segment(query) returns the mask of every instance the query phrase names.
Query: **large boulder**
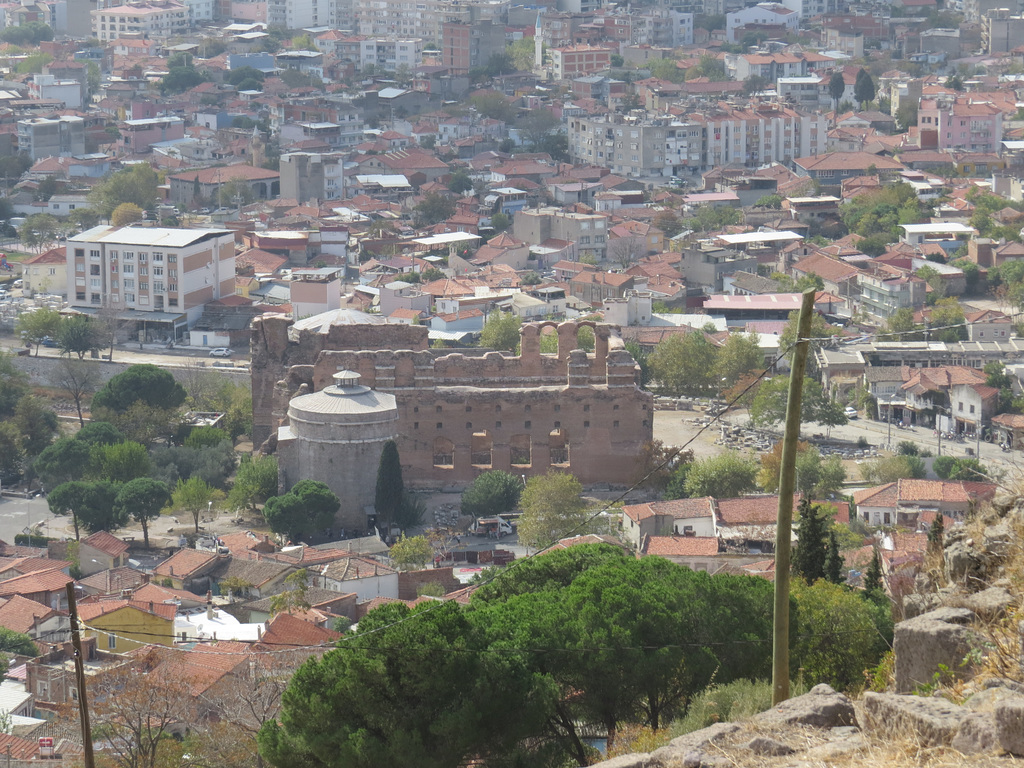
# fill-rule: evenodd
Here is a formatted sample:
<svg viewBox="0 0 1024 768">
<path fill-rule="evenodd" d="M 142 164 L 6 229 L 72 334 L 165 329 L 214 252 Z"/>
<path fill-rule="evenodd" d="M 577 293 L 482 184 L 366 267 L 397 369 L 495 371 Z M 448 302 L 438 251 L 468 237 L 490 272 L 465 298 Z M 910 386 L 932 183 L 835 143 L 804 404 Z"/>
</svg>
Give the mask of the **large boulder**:
<svg viewBox="0 0 1024 768">
<path fill-rule="evenodd" d="M 1002 618 L 1016 601 L 1012 594 L 1005 587 L 993 586 L 976 593 L 963 597 L 960 601 L 961 606 L 971 611 L 984 621 L 990 621 Z"/>
<path fill-rule="evenodd" d="M 883 739 L 904 737 L 907 732 L 913 731 L 921 745 L 926 747 L 947 746 L 952 743 L 968 711 L 942 698 L 866 692 L 863 699 L 863 708 L 866 720 L 865 728 L 870 734 Z"/>
<path fill-rule="evenodd" d="M 899 623 L 895 627 L 894 647 L 895 659 L 895 684 L 897 693 L 910 693 L 920 686 L 933 684 L 941 664 L 950 670 L 960 670 L 963 661 L 971 650 L 976 640 L 974 633 L 967 627 L 975 618 L 974 612 L 964 608 L 940 608 Z"/>
<path fill-rule="evenodd" d="M 1000 744 L 1006 751 L 1019 756 L 1024 756 L 1024 698 L 1015 700 L 1003 701 L 996 705 L 994 716 L 996 729 Z"/>
<path fill-rule="evenodd" d="M 806 694 L 783 702 L 776 706 L 753 717 L 755 723 L 767 724 L 806 725 L 821 728 L 857 725 L 853 702 L 847 697 L 825 684 L 818 684 Z"/>
</svg>

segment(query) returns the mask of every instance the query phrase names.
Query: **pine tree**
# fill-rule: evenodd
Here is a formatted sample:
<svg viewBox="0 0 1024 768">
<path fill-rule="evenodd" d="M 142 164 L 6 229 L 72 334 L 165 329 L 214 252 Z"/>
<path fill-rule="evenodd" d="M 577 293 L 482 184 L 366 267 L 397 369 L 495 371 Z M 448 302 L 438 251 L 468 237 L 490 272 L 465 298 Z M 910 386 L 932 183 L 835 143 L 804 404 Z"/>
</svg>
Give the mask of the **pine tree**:
<svg viewBox="0 0 1024 768">
<path fill-rule="evenodd" d="M 834 529 L 828 531 L 827 542 L 827 552 L 824 567 L 826 579 L 835 584 L 841 584 L 845 583 L 845 578 L 844 569 L 845 563 L 839 549 L 839 545 L 837 535 Z"/>
<path fill-rule="evenodd" d="M 929 529 L 927 538 L 929 551 L 941 551 L 943 546 L 944 534 L 944 516 L 940 513 L 936 513 L 936 517 Z"/>
<path fill-rule="evenodd" d="M 378 469 L 375 496 L 375 510 L 378 517 L 378 527 L 389 534 L 391 525 L 400 509 L 404 495 L 404 485 L 398 449 L 394 440 L 388 440 L 383 447 Z"/>
<path fill-rule="evenodd" d="M 880 593 L 883 589 L 881 565 L 879 552 L 877 548 L 874 548 L 872 558 L 863 579 L 863 584 L 865 592 L 869 594 L 874 593 Z"/>
<path fill-rule="evenodd" d="M 827 574 L 825 568 L 827 553 L 826 531 L 824 517 L 817 508 L 813 507 L 809 499 L 805 497 L 801 501 L 799 507 L 800 522 L 797 535 L 798 541 L 792 560 L 792 569 L 795 574 L 802 577 L 809 585 Z"/>
</svg>

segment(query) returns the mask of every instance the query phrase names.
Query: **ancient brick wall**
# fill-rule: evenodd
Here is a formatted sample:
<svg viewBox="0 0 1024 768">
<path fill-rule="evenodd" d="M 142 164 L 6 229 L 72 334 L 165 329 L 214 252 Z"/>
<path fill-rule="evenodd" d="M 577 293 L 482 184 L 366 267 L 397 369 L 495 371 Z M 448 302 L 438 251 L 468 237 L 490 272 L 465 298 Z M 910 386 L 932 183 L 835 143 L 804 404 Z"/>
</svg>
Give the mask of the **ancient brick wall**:
<svg viewBox="0 0 1024 768">
<path fill-rule="evenodd" d="M 555 468 L 575 474 L 583 484 L 628 484 L 636 475 L 635 458 L 653 435 L 653 396 L 637 387 L 637 366 L 610 325 L 595 325 L 596 350 L 589 354 L 575 348 L 579 324 L 569 322 L 556 325 L 560 351 L 554 355 L 539 354 L 540 323 L 523 326 L 520 357 L 490 351 L 481 357 L 399 348 L 393 343 L 381 350 L 321 347 L 311 361 L 312 348 L 302 354 L 286 351 L 287 366 L 275 361 L 273 376 L 260 369 L 254 349 L 253 372 L 254 418 L 275 426 L 285 417 L 288 401 L 305 383 L 307 392 L 328 386 L 335 371 L 349 369 L 359 373 L 363 384 L 394 395 L 399 412 L 398 443 L 406 484 L 423 489 L 465 485 L 485 470 L 500 469 L 529 477 Z M 257 418 L 257 390 L 262 414 Z"/>
</svg>

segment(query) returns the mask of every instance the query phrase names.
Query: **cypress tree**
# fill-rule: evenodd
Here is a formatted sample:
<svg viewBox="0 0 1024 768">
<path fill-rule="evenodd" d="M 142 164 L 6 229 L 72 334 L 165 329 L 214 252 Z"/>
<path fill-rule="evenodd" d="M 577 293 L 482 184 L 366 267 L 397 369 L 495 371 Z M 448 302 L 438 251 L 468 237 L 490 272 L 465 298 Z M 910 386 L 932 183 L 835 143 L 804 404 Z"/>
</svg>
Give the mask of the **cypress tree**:
<svg viewBox="0 0 1024 768">
<path fill-rule="evenodd" d="M 834 529 L 828 531 L 826 557 L 824 566 L 825 576 L 830 582 L 837 584 L 841 584 L 845 583 L 844 569 L 845 563 L 843 558 L 840 552 L 837 534 Z"/>
<path fill-rule="evenodd" d="M 880 556 L 876 546 L 873 551 L 872 559 L 863 578 L 863 584 L 865 592 L 869 594 L 874 593 L 879 593 L 883 590 Z"/>
<path fill-rule="evenodd" d="M 944 532 L 944 518 L 941 512 L 937 512 L 936 517 L 929 529 L 927 539 L 929 551 L 941 551 L 943 546 Z"/>
<path fill-rule="evenodd" d="M 801 501 L 799 507 L 800 522 L 797 537 L 798 541 L 792 560 L 792 571 L 810 584 L 826 575 L 827 536 L 824 517 L 817 508 L 813 507 L 809 499 L 805 497 Z"/>
<path fill-rule="evenodd" d="M 382 527 L 387 534 L 400 509 L 404 495 L 404 485 L 398 450 L 394 440 L 388 440 L 383 447 L 378 469 L 375 493 L 375 510 L 378 517 L 378 527 Z"/>
</svg>

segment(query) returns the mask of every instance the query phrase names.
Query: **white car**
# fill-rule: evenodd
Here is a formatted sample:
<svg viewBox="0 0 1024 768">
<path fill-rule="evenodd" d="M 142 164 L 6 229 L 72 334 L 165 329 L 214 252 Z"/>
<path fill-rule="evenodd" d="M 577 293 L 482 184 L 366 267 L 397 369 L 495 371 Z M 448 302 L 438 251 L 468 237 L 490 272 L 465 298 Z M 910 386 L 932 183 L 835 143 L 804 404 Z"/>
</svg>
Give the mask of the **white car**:
<svg viewBox="0 0 1024 768">
<path fill-rule="evenodd" d="M 232 350 L 229 348 L 215 348 L 210 351 L 209 355 L 212 357 L 230 357 L 232 354 Z"/>
<path fill-rule="evenodd" d="M 845 415 L 849 420 L 853 420 L 858 418 L 858 411 L 854 408 L 850 406 L 847 406 L 844 411 Z"/>
</svg>

